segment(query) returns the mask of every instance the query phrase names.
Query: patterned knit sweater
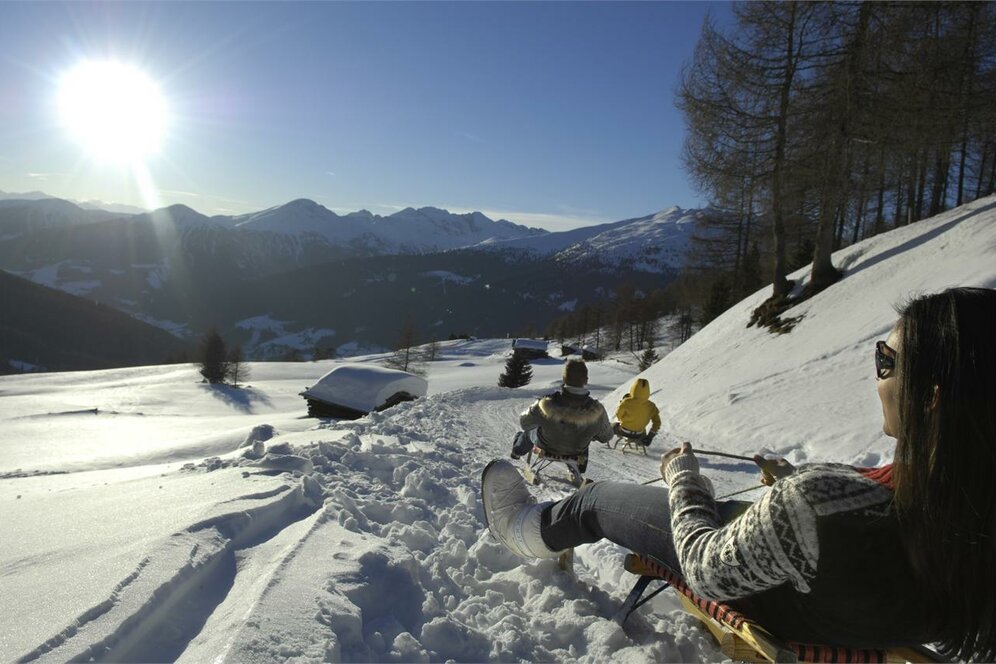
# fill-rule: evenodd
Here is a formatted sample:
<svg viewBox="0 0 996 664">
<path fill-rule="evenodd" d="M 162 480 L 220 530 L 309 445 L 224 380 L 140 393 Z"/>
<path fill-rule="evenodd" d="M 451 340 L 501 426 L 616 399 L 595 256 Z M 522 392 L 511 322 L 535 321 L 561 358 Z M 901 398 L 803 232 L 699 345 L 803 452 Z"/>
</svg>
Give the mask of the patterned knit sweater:
<svg viewBox="0 0 996 664">
<path fill-rule="evenodd" d="M 892 504 L 892 490 L 876 474 L 837 464 L 815 464 L 802 466 L 793 474 L 776 482 L 773 487 L 741 516 L 724 526 L 719 522 L 709 482 L 700 476 L 695 456 L 680 455 L 665 468 L 665 478 L 670 487 L 669 497 L 672 531 L 682 573 L 692 589 L 704 598 L 731 603 L 778 635 L 794 640 L 856 646 L 886 646 L 926 642 L 926 609 L 917 592 L 915 578 L 904 552 Z"/>
</svg>

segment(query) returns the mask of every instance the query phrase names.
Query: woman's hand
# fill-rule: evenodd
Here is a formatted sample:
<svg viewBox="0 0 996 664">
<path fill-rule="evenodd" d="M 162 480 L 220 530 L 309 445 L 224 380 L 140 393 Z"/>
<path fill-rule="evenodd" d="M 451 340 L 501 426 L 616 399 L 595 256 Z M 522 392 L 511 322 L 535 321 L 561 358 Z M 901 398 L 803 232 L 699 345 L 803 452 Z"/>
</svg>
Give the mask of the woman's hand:
<svg viewBox="0 0 996 664">
<path fill-rule="evenodd" d="M 761 484 L 768 486 L 772 486 L 777 480 L 788 476 L 794 473 L 796 469 L 792 464 L 783 458 L 766 458 L 757 453 L 753 458 L 755 462 L 759 467 L 761 471 Z"/>
<path fill-rule="evenodd" d="M 683 454 L 692 454 L 692 445 L 688 442 L 683 442 L 680 448 L 675 448 L 668 452 L 662 455 L 661 459 L 660 472 L 662 477 L 665 477 L 665 470 L 668 464 L 677 457 Z"/>
</svg>

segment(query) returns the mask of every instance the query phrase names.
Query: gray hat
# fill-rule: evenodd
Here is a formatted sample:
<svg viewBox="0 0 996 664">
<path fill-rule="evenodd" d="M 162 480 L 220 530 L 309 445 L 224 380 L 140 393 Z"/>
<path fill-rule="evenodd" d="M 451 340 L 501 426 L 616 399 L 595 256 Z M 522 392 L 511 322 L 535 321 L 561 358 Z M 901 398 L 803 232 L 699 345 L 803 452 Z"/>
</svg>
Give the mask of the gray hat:
<svg viewBox="0 0 996 664">
<path fill-rule="evenodd" d="M 588 372 L 586 364 L 581 360 L 572 359 L 566 362 L 563 372 L 563 383 L 569 386 L 581 388 L 585 387 L 588 381 Z"/>
</svg>

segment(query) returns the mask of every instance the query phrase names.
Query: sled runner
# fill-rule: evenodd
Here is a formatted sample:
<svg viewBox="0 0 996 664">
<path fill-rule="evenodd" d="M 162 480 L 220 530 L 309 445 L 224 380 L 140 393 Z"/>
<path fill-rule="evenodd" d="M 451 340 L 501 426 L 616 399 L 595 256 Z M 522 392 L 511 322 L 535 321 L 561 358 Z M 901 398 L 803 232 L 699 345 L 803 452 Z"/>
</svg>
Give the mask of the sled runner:
<svg viewBox="0 0 996 664">
<path fill-rule="evenodd" d="M 567 466 L 570 474 L 570 483 L 580 488 L 585 482 L 582 469 L 587 466 L 587 451 L 580 454 L 563 456 L 550 454 L 538 446 L 534 446 L 525 458 L 526 464 L 522 471 L 522 473 L 528 483 L 538 485 L 541 481 L 540 473 L 554 463 L 561 462 Z"/>
<path fill-rule="evenodd" d="M 897 663 L 901 662 L 922 663 L 947 661 L 926 647 L 907 647 L 884 649 L 868 649 L 806 644 L 781 641 L 755 622 L 727 605 L 698 597 L 691 590 L 680 575 L 647 556 L 631 553 L 625 559 L 625 570 L 640 576 L 615 618 L 616 623 L 622 625 L 631 613 L 670 586 L 676 590 L 685 611 L 701 621 L 717 641 L 724 655 L 735 661 L 756 663 L 771 662 L 844 662 L 865 663 L 876 662 Z M 645 598 L 640 598 L 649 585 L 656 579 L 664 583 Z"/>
</svg>

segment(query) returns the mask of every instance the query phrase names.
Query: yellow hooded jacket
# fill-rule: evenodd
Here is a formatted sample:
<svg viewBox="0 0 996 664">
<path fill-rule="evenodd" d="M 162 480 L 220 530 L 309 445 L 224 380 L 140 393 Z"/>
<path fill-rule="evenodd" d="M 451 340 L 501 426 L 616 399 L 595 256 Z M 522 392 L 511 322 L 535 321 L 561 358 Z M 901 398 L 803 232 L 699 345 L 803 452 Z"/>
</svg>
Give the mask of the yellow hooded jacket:
<svg viewBox="0 0 996 664">
<path fill-rule="evenodd" d="M 648 423 L 652 421 L 651 433 L 657 432 L 661 425 L 658 409 L 654 403 L 649 400 L 650 388 L 647 379 L 638 378 L 633 384 L 628 395 L 624 396 L 618 407 L 615 415 L 621 426 L 630 431 L 639 432 L 644 431 Z"/>
</svg>

